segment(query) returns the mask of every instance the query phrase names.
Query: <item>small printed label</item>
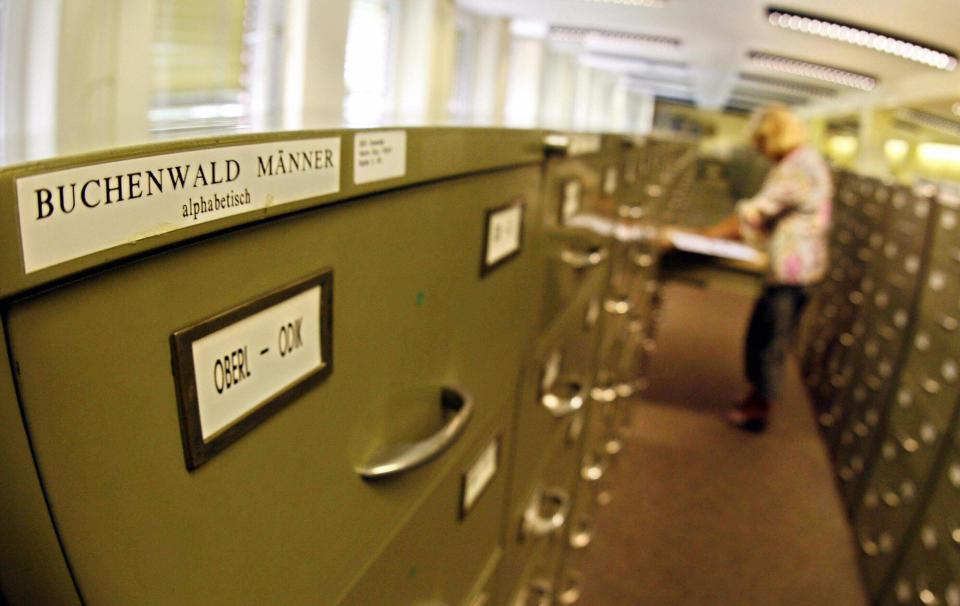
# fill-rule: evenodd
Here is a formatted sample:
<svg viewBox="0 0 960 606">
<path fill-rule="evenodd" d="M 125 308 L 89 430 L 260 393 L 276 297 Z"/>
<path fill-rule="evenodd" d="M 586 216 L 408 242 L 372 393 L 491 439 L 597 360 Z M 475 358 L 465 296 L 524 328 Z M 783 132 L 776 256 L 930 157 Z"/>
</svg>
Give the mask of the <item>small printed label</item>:
<svg viewBox="0 0 960 606">
<path fill-rule="evenodd" d="M 464 476 L 461 509 L 462 514 L 466 514 L 476 502 L 486 487 L 490 484 L 498 469 L 499 447 L 499 437 L 488 444 L 479 457 Z"/>
<path fill-rule="evenodd" d="M 611 166 L 606 169 L 604 174 L 603 189 L 603 193 L 606 195 L 612 195 L 617 191 L 618 171 L 616 167 Z"/>
<path fill-rule="evenodd" d="M 304 292 L 192 342 L 192 348 L 197 399 L 202 437 L 206 440 L 322 365 L 320 316 L 321 286 L 316 286 Z"/>
<path fill-rule="evenodd" d="M 487 214 L 486 238 L 485 265 L 491 267 L 520 250 L 522 234 L 523 204 L 513 204 L 504 208 L 492 211 Z"/>
<path fill-rule="evenodd" d="M 576 180 L 565 182 L 563 189 L 563 198 L 561 206 L 561 221 L 564 222 L 579 212 L 581 208 L 582 188 L 580 181 Z"/>
<path fill-rule="evenodd" d="M 544 365 L 541 383 L 541 390 L 545 392 L 549 390 L 555 383 L 559 377 L 562 363 L 562 354 L 560 350 L 553 350 Z"/>
<path fill-rule="evenodd" d="M 19 178 L 16 182 L 24 271 L 28 273 L 114 247 L 194 225 L 308 198 L 338 192 L 340 187 L 340 138 L 332 137 L 214 148 L 96 164 Z"/>
<path fill-rule="evenodd" d="M 601 150 L 602 140 L 599 135 L 581 134 L 576 134 L 571 136 L 568 150 L 568 154 L 572 156 L 595 153 Z"/>
<path fill-rule="evenodd" d="M 403 176 L 406 172 L 406 132 L 401 130 L 357 133 L 354 138 L 354 184 L 361 184 Z"/>
</svg>

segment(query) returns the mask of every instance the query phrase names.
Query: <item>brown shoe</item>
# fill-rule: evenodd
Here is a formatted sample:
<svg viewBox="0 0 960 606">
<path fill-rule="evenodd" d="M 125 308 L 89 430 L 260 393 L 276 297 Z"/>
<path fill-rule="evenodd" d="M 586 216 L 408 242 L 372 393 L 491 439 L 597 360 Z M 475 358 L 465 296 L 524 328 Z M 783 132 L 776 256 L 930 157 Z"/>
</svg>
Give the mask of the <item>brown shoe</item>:
<svg viewBox="0 0 960 606">
<path fill-rule="evenodd" d="M 767 422 L 767 415 L 770 403 L 753 388 L 750 393 L 737 405 L 727 410 L 724 414 L 726 421 L 737 428 L 757 433 L 765 430 Z"/>
<path fill-rule="evenodd" d="M 736 428 L 756 433 L 762 432 L 766 429 L 767 421 L 767 412 L 765 408 L 753 406 L 747 406 L 741 404 L 727 410 L 724 414 L 726 421 Z"/>
</svg>

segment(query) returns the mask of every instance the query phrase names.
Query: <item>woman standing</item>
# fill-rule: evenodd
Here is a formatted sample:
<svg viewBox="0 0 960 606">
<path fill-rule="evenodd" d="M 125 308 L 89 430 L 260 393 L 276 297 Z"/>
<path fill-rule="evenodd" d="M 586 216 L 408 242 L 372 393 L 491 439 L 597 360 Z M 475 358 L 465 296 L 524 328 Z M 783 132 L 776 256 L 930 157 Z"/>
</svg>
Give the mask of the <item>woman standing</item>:
<svg viewBox="0 0 960 606">
<path fill-rule="evenodd" d="M 767 252 L 769 263 L 764 289 L 753 310 L 746 339 L 745 356 L 747 378 L 753 389 L 739 404 L 728 411 L 726 417 L 733 425 L 742 429 L 759 432 L 765 429 L 770 406 L 779 393 L 790 343 L 808 296 L 807 288 L 822 279 L 826 272 L 828 261 L 827 239 L 831 217 L 833 190 L 831 172 L 821 155 L 807 144 L 807 135 L 802 123 L 782 106 L 762 108 L 756 116 L 751 138 L 754 146 L 774 163 L 759 192 L 753 198 L 741 200 L 730 217 L 701 231 L 701 235 L 717 238 L 741 238 Z"/>
</svg>

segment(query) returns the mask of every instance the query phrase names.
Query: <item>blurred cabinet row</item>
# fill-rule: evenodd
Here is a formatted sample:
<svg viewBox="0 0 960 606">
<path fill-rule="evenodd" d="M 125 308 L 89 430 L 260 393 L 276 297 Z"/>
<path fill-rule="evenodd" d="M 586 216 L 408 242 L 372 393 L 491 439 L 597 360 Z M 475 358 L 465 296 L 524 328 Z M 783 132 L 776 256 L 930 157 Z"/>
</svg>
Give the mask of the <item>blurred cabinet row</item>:
<svg viewBox="0 0 960 606">
<path fill-rule="evenodd" d="M 930 188 L 913 189 L 849 173 L 838 173 L 831 271 L 819 288 L 803 323 L 799 345 L 804 375 L 819 414 L 819 420 L 831 452 L 839 486 L 853 524 L 866 584 L 874 604 L 960 604 L 960 460 L 957 453 L 957 405 L 960 394 L 960 334 L 960 292 L 956 278 L 960 254 L 960 235 L 957 231 L 959 200 L 953 195 Z"/>
</svg>

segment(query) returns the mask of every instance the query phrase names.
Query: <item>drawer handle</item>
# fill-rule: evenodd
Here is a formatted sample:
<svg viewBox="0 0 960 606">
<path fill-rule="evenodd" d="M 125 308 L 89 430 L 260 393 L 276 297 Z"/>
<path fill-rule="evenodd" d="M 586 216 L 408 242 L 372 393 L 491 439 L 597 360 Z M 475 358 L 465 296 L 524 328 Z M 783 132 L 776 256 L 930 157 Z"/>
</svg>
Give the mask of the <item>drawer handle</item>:
<svg viewBox="0 0 960 606">
<path fill-rule="evenodd" d="M 426 439 L 415 442 L 404 442 L 385 444 L 378 448 L 366 462 L 355 467 L 355 471 L 365 479 L 379 478 L 399 474 L 417 467 L 433 459 L 452 445 L 463 432 L 471 417 L 473 410 L 473 396 L 461 387 L 456 388 L 443 388 L 441 394 L 441 405 L 445 412 L 449 411 L 454 413 L 446 422 L 440 430 Z"/>
<path fill-rule="evenodd" d="M 490 595 L 486 592 L 481 592 L 474 597 L 469 603 L 469 606 L 489 606 L 490 602 Z"/>
<path fill-rule="evenodd" d="M 613 315 L 625 315 L 631 312 L 633 308 L 633 303 L 626 298 L 621 299 L 609 298 L 604 301 L 603 307 L 606 312 Z"/>
<path fill-rule="evenodd" d="M 643 268 L 647 268 L 651 267 L 656 263 L 656 259 L 652 254 L 646 253 L 639 253 L 631 256 L 631 262 L 638 267 Z"/>
<path fill-rule="evenodd" d="M 615 436 L 610 436 L 605 440 L 603 445 L 604 451 L 607 455 L 612 456 L 618 455 L 623 450 L 623 441 L 620 437 L 613 435 Z"/>
<path fill-rule="evenodd" d="M 560 381 L 551 386 L 541 397 L 541 403 L 553 417 L 560 418 L 571 415 L 581 409 L 585 401 L 585 395 L 590 390 L 576 380 Z"/>
<path fill-rule="evenodd" d="M 595 527 L 593 521 L 586 517 L 582 517 L 576 524 L 571 531 L 568 541 L 571 548 L 577 550 L 584 549 L 591 545 L 595 536 Z"/>
<path fill-rule="evenodd" d="M 521 592 L 512 606 L 552 606 L 554 589 L 551 581 L 547 579 L 540 578 L 530 581 L 528 587 Z"/>
<path fill-rule="evenodd" d="M 580 475 L 583 480 L 589 482 L 598 482 L 605 477 L 608 467 L 608 462 L 607 457 L 588 453 L 585 457 L 580 470 Z"/>
<path fill-rule="evenodd" d="M 597 266 L 604 262 L 610 254 L 606 247 L 596 247 L 583 251 L 568 249 L 561 250 L 560 259 L 566 264 L 576 269 L 584 269 Z"/>
<path fill-rule="evenodd" d="M 582 595 L 583 587 L 585 580 L 583 576 L 579 571 L 573 570 L 569 570 L 566 574 L 566 580 L 563 588 L 557 596 L 557 603 L 563 606 L 572 606 L 579 602 Z"/>
<path fill-rule="evenodd" d="M 562 528 L 566 521 L 570 508 L 570 502 L 568 494 L 560 488 L 542 488 L 538 487 L 532 496 L 530 502 L 524 511 L 521 532 L 522 537 L 542 538 L 554 534 Z"/>
</svg>

